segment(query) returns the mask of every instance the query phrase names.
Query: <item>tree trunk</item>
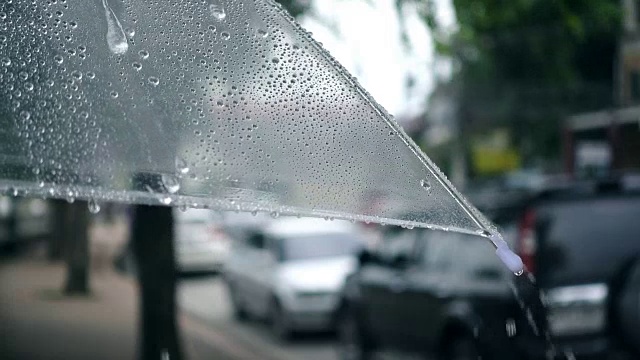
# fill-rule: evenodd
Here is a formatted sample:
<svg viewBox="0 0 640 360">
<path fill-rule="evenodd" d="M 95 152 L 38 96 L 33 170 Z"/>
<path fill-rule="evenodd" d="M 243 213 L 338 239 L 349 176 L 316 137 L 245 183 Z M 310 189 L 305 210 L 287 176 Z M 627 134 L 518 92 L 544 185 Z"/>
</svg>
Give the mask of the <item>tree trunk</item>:
<svg viewBox="0 0 640 360">
<path fill-rule="evenodd" d="M 63 200 L 51 200 L 51 209 L 52 211 L 51 216 L 52 226 L 47 245 L 47 257 L 49 261 L 57 261 L 62 259 L 65 252 L 64 249 L 66 229 L 66 218 L 67 202 Z"/>
<path fill-rule="evenodd" d="M 182 358 L 179 336 L 176 321 L 176 302 L 175 298 L 176 282 L 176 275 L 174 259 L 173 226 L 172 208 L 166 207 L 140 205 L 135 207 L 133 227 L 132 231 L 133 251 L 136 259 L 140 293 L 139 348 L 139 359 L 144 360 L 160 360 L 165 359 L 178 360 Z"/>
<path fill-rule="evenodd" d="M 88 234 L 89 214 L 86 201 L 77 201 L 73 203 L 65 205 L 64 217 L 65 221 L 65 256 L 67 264 L 67 276 L 64 291 L 66 295 L 85 295 L 89 293 L 89 263 Z"/>
</svg>

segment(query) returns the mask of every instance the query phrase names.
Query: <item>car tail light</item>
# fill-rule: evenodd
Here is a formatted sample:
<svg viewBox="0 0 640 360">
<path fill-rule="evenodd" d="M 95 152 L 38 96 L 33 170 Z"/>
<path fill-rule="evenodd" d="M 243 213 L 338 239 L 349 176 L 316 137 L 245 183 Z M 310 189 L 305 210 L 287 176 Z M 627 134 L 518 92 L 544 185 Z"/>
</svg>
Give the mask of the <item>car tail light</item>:
<svg viewBox="0 0 640 360">
<path fill-rule="evenodd" d="M 527 270 L 531 273 L 535 273 L 536 266 L 535 261 L 537 246 L 537 240 L 535 228 L 536 218 L 535 210 L 527 210 L 521 220 L 519 225 L 517 241 L 517 248 L 518 254 L 521 258 Z"/>
</svg>

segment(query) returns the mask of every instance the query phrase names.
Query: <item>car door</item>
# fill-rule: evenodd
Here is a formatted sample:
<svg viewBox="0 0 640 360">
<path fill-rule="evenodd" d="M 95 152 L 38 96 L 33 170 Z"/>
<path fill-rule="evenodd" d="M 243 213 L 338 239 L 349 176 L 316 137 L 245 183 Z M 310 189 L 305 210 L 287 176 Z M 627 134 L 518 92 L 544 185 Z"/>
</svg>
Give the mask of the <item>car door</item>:
<svg viewBox="0 0 640 360">
<path fill-rule="evenodd" d="M 242 301 L 251 313 L 260 316 L 265 316 L 267 298 L 265 294 L 269 275 L 272 271 L 268 271 L 272 266 L 272 262 L 268 254 L 269 252 L 266 245 L 266 236 L 260 232 L 256 232 L 248 235 L 243 251 L 236 259 L 237 263 L 235 267 L 236 279 L 234 284 Z"/>
<path fill-rule="evenodd" d="M 443 323 L 446 319 L 448 302 L 456 285 L 456 266 L 455 255 L 459 241 L 458 234 L 448 232 L 425 230 L 418 235 L 417 244 L 417 261 L 405 270 L 403 277 L 406 285 L 402 295 L 398 297 L 399 320 L 403 323 L 402 329 L 404 342 L 403 346 L 410 349 L 423 351 L 427 348 L 433 347 Z"/>
<path fill-rule="evenodd" d="M 403 270 L 394 264 L 394 260 L 399 258 L 412 259 L 415 248 L 415 231 L 402 231 L 401 233 L 384 239 L 381 247 L 378 252 L 379 261 L 364 266 L 360 273 L 362 290 L 365 306 L 364 310 L 371 330 L 377 339 L 389 345 L 396 347 L 402 343 L 402 321 L 399 317 L 401 311 L 398 307 L 400 302 L 399 298 L 403 293 L 405 286 L 402 275 Z"/>
</svg>

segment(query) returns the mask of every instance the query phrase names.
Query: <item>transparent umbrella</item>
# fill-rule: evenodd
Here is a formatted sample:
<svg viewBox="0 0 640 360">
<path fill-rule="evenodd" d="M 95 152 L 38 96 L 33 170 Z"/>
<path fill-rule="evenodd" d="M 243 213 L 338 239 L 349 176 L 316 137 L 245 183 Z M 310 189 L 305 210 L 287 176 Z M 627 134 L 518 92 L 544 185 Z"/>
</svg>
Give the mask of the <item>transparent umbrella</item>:
<svg viewBox="0 0 640 360">
<path fill-rule="evenodd" d="M 277 4 L 269 0 L 222 1 L 218 0 L 135 1 L 123 0 L 59 0 L 41 1 L 13 0 L 0 3 L 0 187 L 6 194 L 89 199 L 94 211 L 100 200 L 259 212 L 333 217 L 400 225 L 428 227 L 482 234 L 496 233 L 490 222 L 468 203 L 381 106 Z"/>
</svg>

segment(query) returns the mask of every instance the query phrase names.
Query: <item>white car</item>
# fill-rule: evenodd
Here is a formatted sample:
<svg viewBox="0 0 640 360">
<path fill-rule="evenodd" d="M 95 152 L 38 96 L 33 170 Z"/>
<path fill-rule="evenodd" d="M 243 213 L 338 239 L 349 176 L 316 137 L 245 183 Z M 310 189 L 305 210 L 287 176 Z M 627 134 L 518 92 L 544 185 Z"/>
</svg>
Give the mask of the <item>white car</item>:
<svg viewBox="0 0 640 360">
<path fill-rule="evenodd" d="M 285 340 L 294 331 L 330 330 L 333 326 L 335 313 L 339 304 L 339 295 L 347 276 L 355 270 L 357 254 L 364 244 L 359 235 L 359 227 L 348 222 L 311 219 L 283 218 L 274 222 L 235 245 L 224 271 L 224 278 L 227 284 L 235 316 L 240 319 L 250 315 L 254 317 L 270 320 L 276 336 Z"/>
<path fill-rule="evenodd" d="M 175 231 L 176 261 L 178 271 L 185 273 L 188 272 L 206 272 L 221 271 L 230 253 L 231 243 L 230 239 L 223 230 L 222 225 L 222 217 L 217 213 L 210 210 L 200 209 L 189 209 L 185 211 L 180 211 L 176 209 L 174 215 L 175 223 L 174 227 Z"/>
</svg>

